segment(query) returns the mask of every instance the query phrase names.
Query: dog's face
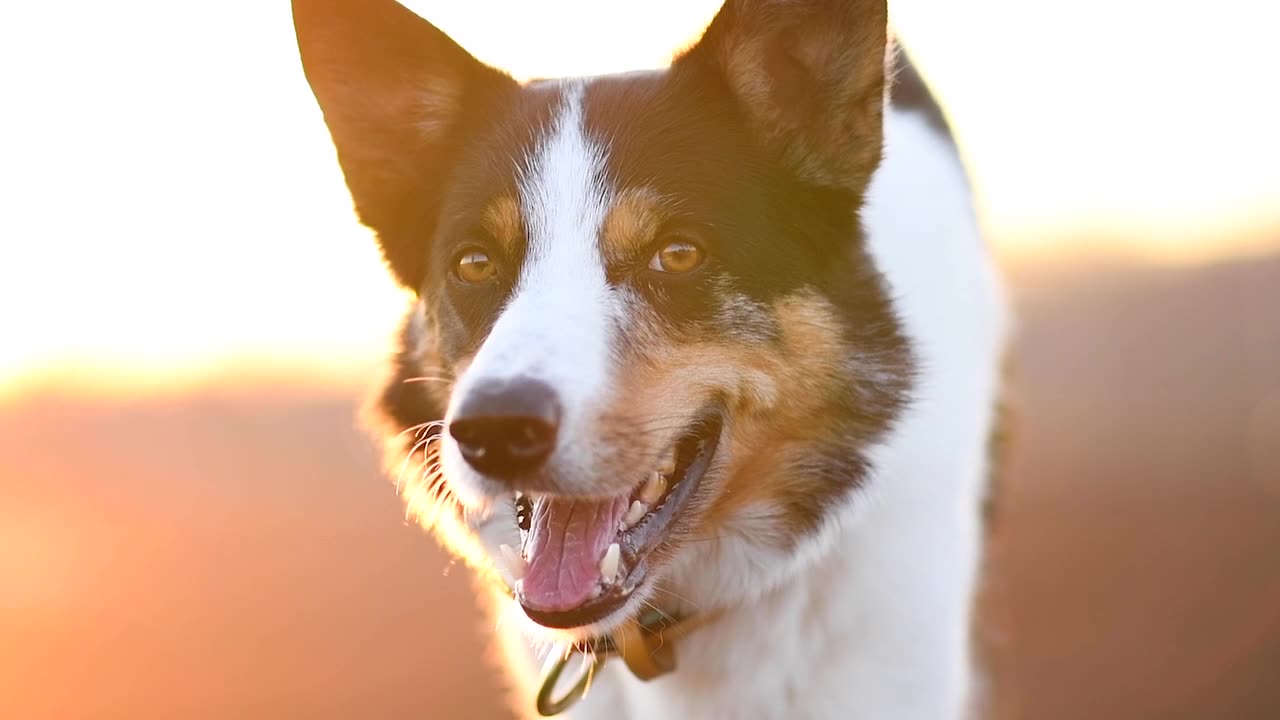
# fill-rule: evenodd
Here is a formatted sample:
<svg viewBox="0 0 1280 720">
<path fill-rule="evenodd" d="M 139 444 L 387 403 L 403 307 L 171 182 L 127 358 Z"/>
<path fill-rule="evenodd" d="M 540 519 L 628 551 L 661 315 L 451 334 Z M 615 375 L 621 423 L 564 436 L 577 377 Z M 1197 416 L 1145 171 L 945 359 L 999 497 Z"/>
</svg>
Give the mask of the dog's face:
<svg viewBox="0 0 1280 720">
<path fill-rule="evenodd" d="M 896 418 L 910 385 L 910 356 L 881 278 L 863 249 L 857 212 L 881 151 L 886 25 L 884 0 L 730 0 L 699 43 L 663 72 L 521 85 L 478 62 L 432 26 L 390 0 L 294 0 L 303 63 L 330 127 L 358 212 L 376 232 L 393 275 L 417 295 L 383 404 L 399 458 L 424 464 L 412 477 L 410 498 L 472 562 L 499 565 L 529 618 L 546 627 L 595 630 L 627 617 L 665 584 L 679 586 L 692 603 L 725 602 L 777 583 L 866 476 L 864 451 Z"/>
</svg>

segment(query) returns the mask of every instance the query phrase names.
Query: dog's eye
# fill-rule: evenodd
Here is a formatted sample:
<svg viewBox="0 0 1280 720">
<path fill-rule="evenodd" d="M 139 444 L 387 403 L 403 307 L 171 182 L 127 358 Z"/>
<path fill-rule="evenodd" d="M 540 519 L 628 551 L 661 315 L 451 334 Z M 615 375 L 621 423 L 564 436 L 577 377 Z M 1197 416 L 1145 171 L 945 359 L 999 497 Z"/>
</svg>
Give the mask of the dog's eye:
<svg viewBox="0 0 1280 720">
<path fill-rule="evenodd" d="M 652 270 L 659 272 L 678 274 L 691 272 L 701 266 L 705 258 L 705 251 L 695 243 L 685 240 L 678 240 L 669 243 L 658 250 L 651 258 L 648 267 Z"/>
<path fill-rule="evenodd" d="M 469 284 L 478 284 L 486 282 L 496 276 L 497 271 L 496 266 L 487 253 L 477 248 L 471 248 L 461 252 L 455 259 L 455 272 L 459 280 Z"/>
</svg>

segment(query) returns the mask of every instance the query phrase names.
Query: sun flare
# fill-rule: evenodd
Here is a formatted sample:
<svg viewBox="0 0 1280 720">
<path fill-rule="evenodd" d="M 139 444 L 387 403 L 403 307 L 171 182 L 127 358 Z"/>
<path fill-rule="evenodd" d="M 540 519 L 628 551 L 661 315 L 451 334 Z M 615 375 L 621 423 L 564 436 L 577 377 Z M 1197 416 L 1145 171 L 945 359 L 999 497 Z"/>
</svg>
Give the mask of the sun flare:
<svg viewBox="0 0 1280 720">
<path fill-rule="evenodd" d="M 372 367 L 405 298 L 387 279 L 372 242 L 355 218 L 317 107 L 302 78 L 286 3 L 176 3 L 155 0 L 124 5 L 24 3 L 0 29 L 0 60 L 7 69 L 7 103 L 27 112 L 6 115 L 0 139 L 0 214 L 1 396 L 35 386 L 101 393 L 185 385 L 213 375 L 317 369 L 339 375 Z M 1227 0 L 1209 14 L 1147 0 L 1034 3 L 1011 0 L 893 2 L 896 23 L 941 94 L 970 161 L 986 224 L 1004 253 L 1031 255 L 1091 244 L 1165 261 L 1188 261 L 1274 249 L 1280 233 L 1280 144 L 1271 141 L 1280 122 L 1280 95 L 1263 90 L 1280 55 L 1269 35 L 1280 15 L 1272 4 Z M 719 0 L 663 0 L 639 5 L 576 0 L 541 3 L 407 1 L 481 58 L 522 78 L 601 73 L 660 66 L 697 36 L 715 11 Z"/>
</svg>

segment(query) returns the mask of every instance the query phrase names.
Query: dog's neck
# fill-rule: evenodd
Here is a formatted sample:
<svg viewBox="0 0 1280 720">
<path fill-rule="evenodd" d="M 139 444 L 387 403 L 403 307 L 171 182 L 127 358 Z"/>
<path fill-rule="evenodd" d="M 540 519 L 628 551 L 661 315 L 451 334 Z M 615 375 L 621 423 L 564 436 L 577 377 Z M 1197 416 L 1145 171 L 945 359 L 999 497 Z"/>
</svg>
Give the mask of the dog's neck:
<svg viewBox="0 0 1280 720">
<path fill-rule="evenodd" d="M 977 552 L 978 517 L 951 501 L 899 507 L 881 505 L 847 529 L 835 533 L 828 550 L 798 574 L 750 602 L 716 610 L 717 618 L 676 642 L 676 671 L 651 681 L 640 681 L 620 660 L 606 664 L 587 697 L 568 714 L 573 718 L 624 717 L 831 717 L 840 709 L 856 705 L 868 717 L 959 718 L 970 674 L 966 649 L 969 618 L 968 593 L 956 593 L 954 586 L 971 586 Z"/>
</svg>

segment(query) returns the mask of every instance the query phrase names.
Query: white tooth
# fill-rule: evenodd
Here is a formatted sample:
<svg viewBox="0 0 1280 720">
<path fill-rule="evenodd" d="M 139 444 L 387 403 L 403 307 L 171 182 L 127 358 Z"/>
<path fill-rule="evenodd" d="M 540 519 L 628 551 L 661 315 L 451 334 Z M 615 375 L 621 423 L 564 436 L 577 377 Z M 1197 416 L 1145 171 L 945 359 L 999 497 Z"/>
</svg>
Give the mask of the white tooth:
<svg viewBox="0 0 1280 720">
<path fill-rule="evenodd" d="M 674 473 L 676 464 L 674 451 L 672 449 L 662 461 L 656 471 L 662 474 L 669 476 Z"/>
<path fill-rule="evenodd" d="M 640 499 L 646 504 L 651 506 L 657 502 L 665 491 L 666 487 L 666 479 L 660 474 L 655 472 L 651 474 L 642 489 Z"/>
<path fill-rule="evenodd" d="M 637 524 L 644 516 L 648 511 L 646 504 L 638 500 L 632 502 L 624 521 L 625 528 L 629 528 Z"/>
<path fill-rule="evenodd" d="M 620 547 L 618 543 L 612 543 L 609 547 L 599 566 L 602 578 L 607 584 L 615 580 L 618 573 L 620 561 Z"/>
<path fill-rule="evenodd" d="M 502 543 L 499 548 L 501 554 L 509 572 L 514 580 L 519 580 L 523 578 L 527 569 L 527 563 L 511 546 Z"/>
</svg>

